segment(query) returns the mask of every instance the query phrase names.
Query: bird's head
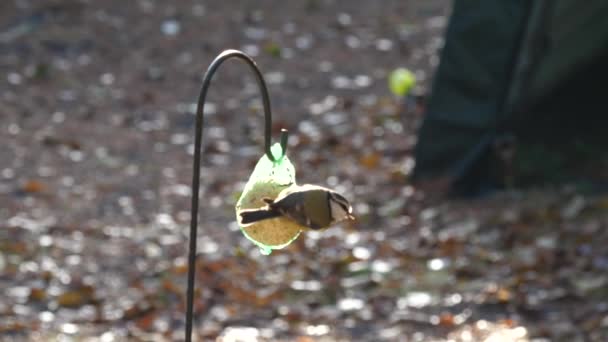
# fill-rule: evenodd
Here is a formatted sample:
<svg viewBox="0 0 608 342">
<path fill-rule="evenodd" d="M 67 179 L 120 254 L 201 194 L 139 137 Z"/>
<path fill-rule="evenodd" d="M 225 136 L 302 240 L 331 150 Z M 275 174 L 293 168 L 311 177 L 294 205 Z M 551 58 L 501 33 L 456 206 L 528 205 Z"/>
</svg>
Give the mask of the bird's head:
<svg viewBox="0 0 608 342">
<path fill-rule="evenodd" d="M 331 212 L 331 217 L 333 222 L 337 222 L 345 220 L 354 220 L 354 216 L 352 214 L 352 207 L 347 199 L 341 195 L 330 190 L 329 195 L 329 204 Z"/>
</svg>

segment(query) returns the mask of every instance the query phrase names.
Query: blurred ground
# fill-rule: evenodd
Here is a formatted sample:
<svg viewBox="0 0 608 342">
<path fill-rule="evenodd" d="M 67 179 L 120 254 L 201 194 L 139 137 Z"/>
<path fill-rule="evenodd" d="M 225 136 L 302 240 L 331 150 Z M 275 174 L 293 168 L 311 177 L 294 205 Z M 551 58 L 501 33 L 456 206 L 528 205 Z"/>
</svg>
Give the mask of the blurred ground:
<svg viewBox="0 0 608 342">
<path fill-rule="evenodd" d="M 338 189 L 354 201 L 357 223 L 303 236 L 289 248 L 265 257 L 239 233 L 232 208 L 253 165 L 262 154 L 262 116 L 257 87 L 247 68 L 236 61 L 224 64 L 211 87 L 206 116 L 202 202 L 196 304 L 196 334 L 199 340 L 234 340 L 331 341 L 447 341 L 605 341 L 608 337 L 606 196 L 587 196 L 566 187 L 515 192 L 474 202 L 437 202 L 407 184 L 421 108 L 412 105 L 405 110 L 386 90 L 387 72 L 402 65 L 415 71 L 421 83 L 416 91 L 425 95 L 437 58 L 450 3 L 446 1 L 302 1 L 210 2 L 102 1 L 14 1 L 0 3 L 0 339 L 11 341 L 70 341 L 179 340 L 183 337 L 187 241 L 194 107 L 202 74 L 213 57 L 225 48 L 240 48 L 254 57 L 266 76 L 272 95 L 275 132 L 284 127 L 291 131 L 288 155 L 297 167 L 298 181 L 324 184 Z"/>
</svg>

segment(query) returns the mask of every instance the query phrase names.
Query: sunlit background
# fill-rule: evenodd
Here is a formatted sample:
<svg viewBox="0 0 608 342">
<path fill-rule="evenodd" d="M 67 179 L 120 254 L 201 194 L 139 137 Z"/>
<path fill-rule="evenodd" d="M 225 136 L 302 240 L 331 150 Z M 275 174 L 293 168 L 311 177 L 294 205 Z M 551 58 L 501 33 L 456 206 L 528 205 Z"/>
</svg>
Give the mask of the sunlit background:
<svg viewBox="0 0 608 342">
<path fill-rule="evenodd" d="M 357 221 L 317 233 L 306 233 L 289 247 L 266 256 L 241 234 L 234 218 L 234 205 L 256 161 L 263 155 L 263 117 L 259 91 L 249 69 L 236 60 L 225 63 L 214 78 L 206 105 L 194 333 L 196 340 L 243 341 L 581 341 L 585 335 L 601 340 L 608 328 L 606 292 L 608 257 L 603 251 L 607 239 L 593 239 L 604 221 L 584 215 L 608 207 L 606 199 L 589 200 L 566 191 L 497 198 L 481 203 L 436 202 L 410 184 L 414 147 L 452 3 L 446 0 L 355 1 L 337 0 L 273 1 L 171 1 L 3 0 L 0 7 L 0 339 L 8 341 L 166 341 L 184 339 L 187 240 L 196 102 L 203 74 L 211 60 L 224 49 L 237 48 L 255 58 L 268 83 L 273 109 L 273 139 L 278 139 L 281 127 L 290 130 L 288 156 L 295 165 L 298 183 L 315 183 L 335 188 L 352 201 Z M 393 95 L 386 84 L 391 70 L 407 67 L 418 80 L 407 99 Z"/>
</svg>

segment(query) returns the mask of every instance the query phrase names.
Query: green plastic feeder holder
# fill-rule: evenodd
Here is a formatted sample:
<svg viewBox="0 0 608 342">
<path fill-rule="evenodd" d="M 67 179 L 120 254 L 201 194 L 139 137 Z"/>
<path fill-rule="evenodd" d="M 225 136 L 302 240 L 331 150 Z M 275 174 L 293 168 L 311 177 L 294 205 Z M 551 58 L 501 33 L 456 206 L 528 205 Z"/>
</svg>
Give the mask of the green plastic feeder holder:
<svg viewBox="0 0 608 342">
<path fill-rule="evenodd" d="M 279 143 L 275 143 L 271 149 L 273 156 L 280 156 L 273 162 L 266 155 L 262 156 L 256 165 L 236 205 L 237 223 L 239 210 L 244 209 L 253 209 L 265 206 L 264 198 L 276 198 L 281 191 L 295 183 L 295 168 L 286 155 Z M 258 246 L 263 254 L 267 255 L 276 249 L 281 249 L 287 246 L 299 236 L 301 228 L 298 224 L 276 218 L 265 220 L 240 228 L 245 237 Z"/>
</svg>

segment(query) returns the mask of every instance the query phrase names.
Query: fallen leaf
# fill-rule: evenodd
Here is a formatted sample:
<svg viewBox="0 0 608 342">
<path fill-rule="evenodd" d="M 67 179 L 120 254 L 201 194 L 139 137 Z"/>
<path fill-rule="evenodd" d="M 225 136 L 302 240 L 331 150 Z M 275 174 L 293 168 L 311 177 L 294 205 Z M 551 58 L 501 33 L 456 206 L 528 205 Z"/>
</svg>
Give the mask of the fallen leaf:
<svg viewBox="0 0 608 342">
<path fill-rule="evenodd" d="M 144 315 L 139 318 L 135 320 L 135 324 L 141 329 L 145 331 L 151 330 L 158 315 L 158 311 L 154 310 L 152 311 L 146 312 Z"/>
<path fill-rule="evenodd" d="M 44 289 L 38 288 L 33 288 L 30 290 L 29 301 L 37 301 L 35 302 L 43 301 L 45 298 L 46 300 L 46 292 Z"/>
<path fill-rule="evenodd" d="M 68 291 L 64 293 L 57 297 L 57 301 L 60 306 L 65 307 L 78 307 L 91 302 L 94 298 L 94 291 L 93 287 L 85 285 L 76 289 Z"/>
<path fill-rule="evenodd" d="M 380 154 L 376 153 L 368 153 L 360 158 L 359 163 L 363 166 L 369 169 L 374 169 L 378 167 L 380 162 L 381 158 Z"/>
<path fill-rule="evenodd" d="M 298 338 L 297 336 L 296 342 L 315 342 L 315 340 L 310 337 L 306 336 L 299 336 Z"/>
<path fill-rule="evenodd" d="M 497 290 L 496 294 L 496 298 L 497 298 L 499 302 L 505 303 L 510 301 L 512 297 L 512 295 L 510 291 L 504 288 L 501 288 Z"/>
<path fill-rule="evenodd" d="M 27 193 L 40 193 L 46 191 L 48 188 L 48 186 L 42 182 L 37 180 L 27 180 L 22 186 L 22 190 Z"/>
<path fill-rule="evenodd" d="M 446 327 L 450 327 L 455 325 L 454 317 L 455 316 L 450 313 L 442 313 L 439 317 L 439 325 Z"/>
</svg>

